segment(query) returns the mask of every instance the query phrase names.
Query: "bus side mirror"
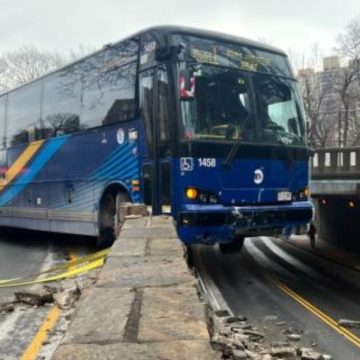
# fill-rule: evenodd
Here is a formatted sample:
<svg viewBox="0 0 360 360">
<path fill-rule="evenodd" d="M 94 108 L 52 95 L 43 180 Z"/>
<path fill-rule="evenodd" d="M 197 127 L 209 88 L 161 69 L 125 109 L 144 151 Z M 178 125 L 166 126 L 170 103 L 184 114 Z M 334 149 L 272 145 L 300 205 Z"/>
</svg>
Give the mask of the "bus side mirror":
<svg viewBox="0 0 360 360">
<path fill-rule="evenodd" d="M 195 77 L 193 77 L 188 69 L 181 69 L 179 75 L 179 79 L 180 99 L 183 101 L 189 101 L 194 99 L 195 93 Z"/>
</svg>

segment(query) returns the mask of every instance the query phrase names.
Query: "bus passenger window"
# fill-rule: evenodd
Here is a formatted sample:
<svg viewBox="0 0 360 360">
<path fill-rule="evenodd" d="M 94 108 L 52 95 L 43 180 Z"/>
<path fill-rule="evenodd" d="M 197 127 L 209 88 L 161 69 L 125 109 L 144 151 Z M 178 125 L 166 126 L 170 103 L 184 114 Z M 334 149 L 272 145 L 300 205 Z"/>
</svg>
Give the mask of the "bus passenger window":
<svg viewBox="0 0 360 360">
<path fill-rule="evenodd" d="M 38 126 L 40 131 L 40 137 L 43 138 L 59 136 L 79 131 L 84 128 L 80 124 L 80 85 L 76 68 L 72 66 L 47 78 L 44 84 L 43 107 L 43 118 L 41 122 Z"/>
<path fill-rule="evenodd" d="M 82 104 L 81 121 L 89 128 L 133 119 L 135 115 L 135 100 L 136 66 L 136 61 L 137 42 L 128 40 L 126 43 L 119 44 L 104 51 L 86 60 L 81 64 L 82 84 Z"/>
<path fill-rule="evenodd" d="M 5 141 L 5 129 L 6 111 L 6 97 L 5 95 L 1 97 L 0 98 L 0 149 L 4 148 L 6 146 Z"/>
<path fill-rule="evenodd" d="M 35 82 L 20 88 L 12 92 L 8 95 L 7 116 L 7 137 L 8 145 L 17 145 L 27 143 L 32 140 L 28 133 L 34 131 L 34 124 L 39 121 L 41 114 L 41 81 Z"/>
</svg>

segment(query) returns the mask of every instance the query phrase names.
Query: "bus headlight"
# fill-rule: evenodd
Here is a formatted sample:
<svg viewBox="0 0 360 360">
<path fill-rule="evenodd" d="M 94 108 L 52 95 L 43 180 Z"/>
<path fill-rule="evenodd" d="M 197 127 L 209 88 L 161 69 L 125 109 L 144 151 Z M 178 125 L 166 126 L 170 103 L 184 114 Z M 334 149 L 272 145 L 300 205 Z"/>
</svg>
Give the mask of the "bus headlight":
<svg viewBox="0 0 360 360">
<path fill-rule="evenodd" d="M 191 187 L 186 189 L 186 194 L 187 198 L 189 198 L 191 200 L 195 200 L 197 197 L 198 196 L 198 192 L 196 188 L 193 188 Z"/>
</svg>

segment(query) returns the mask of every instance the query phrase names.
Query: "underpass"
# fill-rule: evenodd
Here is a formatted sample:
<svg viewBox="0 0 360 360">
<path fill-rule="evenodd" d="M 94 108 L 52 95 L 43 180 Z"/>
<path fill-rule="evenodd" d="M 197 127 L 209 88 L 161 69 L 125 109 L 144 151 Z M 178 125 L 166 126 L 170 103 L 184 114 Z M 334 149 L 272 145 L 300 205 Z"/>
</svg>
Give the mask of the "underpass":
<svg viewBox="0 0 360 360">
<path fill-rule="evenodd" d="M 208 300 L 216 310 L 227 309 L 231 315 L 246 317 L 253 327 L 272 343 L 290 344 L 298 348 L 311 348 L 320 353 L 331 355 L 333 359 L 357 360 L 360 355 L 360 329 L 355 327 L 348 328 L 340 325 L 342 319 L 359 320 L 360 306 L 360 274 L 359 270 L 360 258 L 324 243 L 318 242 L 316 250 L 310 249 L 307 238 L 295 238 L 288 241 L 263 237 L 259 238 L 247 239 L 240 254 L 224 255 L 216 248 L 200 246 L 193 247 L 193 261 Z"/>
<path fill-rule="evenodd" d="M 311 180 L 310 184 L 311 194 L 315 208 L 315 223 L 319 237 L 329 242 L 336 244 L 340 247 L 344 247 L 351 250 L 354 249 L 359 251 L 360 245 L 358 238 L 359 229 L 360 187 L 360 147 L 349 147 L 347 148 L 322 148 L 316 149 L 312 159 Z"/>
</svg>

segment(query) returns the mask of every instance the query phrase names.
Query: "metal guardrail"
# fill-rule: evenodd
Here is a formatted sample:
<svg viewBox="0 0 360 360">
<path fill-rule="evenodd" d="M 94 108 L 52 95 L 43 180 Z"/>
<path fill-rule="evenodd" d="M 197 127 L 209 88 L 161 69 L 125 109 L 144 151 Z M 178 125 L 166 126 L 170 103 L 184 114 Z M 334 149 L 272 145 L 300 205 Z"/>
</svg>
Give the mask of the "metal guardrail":
<svg viewBox="0 0 360 360">
<path fill-rule="evenodd" d="M 341 179 L 352 180 L 360 179 L 360 147 L 354 147 L 352 148 L 332 148 L 316 149 L 312 161 L 311 167 L 312 171 L 311 176 L 313 180 L 337 180 Z"/>
</svg>

